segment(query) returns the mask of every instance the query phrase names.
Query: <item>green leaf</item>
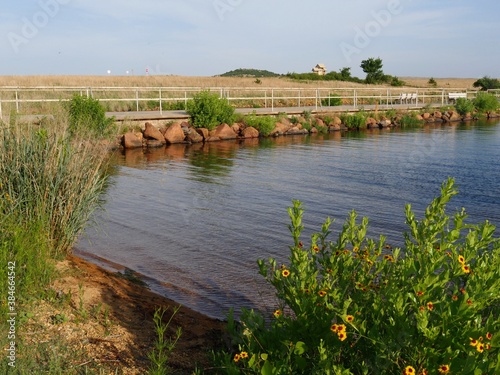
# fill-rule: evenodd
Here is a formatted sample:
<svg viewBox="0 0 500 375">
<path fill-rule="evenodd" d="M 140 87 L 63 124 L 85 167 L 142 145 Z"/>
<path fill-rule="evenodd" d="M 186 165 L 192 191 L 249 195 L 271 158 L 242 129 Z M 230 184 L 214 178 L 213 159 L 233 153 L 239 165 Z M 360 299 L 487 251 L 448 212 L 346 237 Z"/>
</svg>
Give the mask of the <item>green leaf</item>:
<svg viewBox="0 0 500 375">
<path fill-rule="evenodd" d="M 306 345 L 304 342 L 298 341 L 295 346 L 294 353 L 294 354 L 298 355 L 302 355 L 307 349 Z"/>
<path fill-rule="evenodd" d="M 261 370 L 261 374 L 264 375 L 271 375 L 273 374 L 273 370 L 274 368 L 269 361 L 266 361 L 263 366 Z M 267 359 L 267 354 L 266 357 Z"/>
<path fill-rule="evenodd" d="M 261 353 L 261 354 L 260 356 L 262 360 L 267 361 L 268 358 L 268 354 L 266 353 Z"/>
</svg>

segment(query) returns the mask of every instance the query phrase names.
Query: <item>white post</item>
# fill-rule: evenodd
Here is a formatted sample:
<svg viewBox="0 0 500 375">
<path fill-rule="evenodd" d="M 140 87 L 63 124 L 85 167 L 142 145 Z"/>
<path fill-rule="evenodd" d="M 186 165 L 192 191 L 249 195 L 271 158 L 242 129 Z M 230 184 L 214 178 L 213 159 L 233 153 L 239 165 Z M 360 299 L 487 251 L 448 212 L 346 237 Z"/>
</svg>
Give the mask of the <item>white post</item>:
<svg viewBox="0 0 500 375">
<path fill-rule="evenodd" d="M 16 112 L 19 113 L 19 103 L 18 96 L 18 92 L 16 89 L 15 93 L 16 107 Z"/>
<path fill-rule="evenodd" d="M 300 109 L 301 105 L 301 91 L 299 88 L 298 95 L 298 106 Z"/>
<path fill-rule="evenodd" d="M 315 108 L 317 112 L 318 106 L 318 99 L 319 91 L 320 90 L 316 89 L 316 93 L 315 104 Z"/>
<path fill-rule="evenodd" d="M 138 90 L 136 90 L 136 110 L 138 113 L 139 109 L 139 99 Z"/>
<path fill-rule="evenodd" d="M 164 114 L 162 112 L 162 100 L 161 87 L 159 90 L 159 99 L 160 115 Z"/>
<path fill-rule="evenodd" d="M 271 96 L 272 97 L 271 100 L 272 106 L 271 104 L 272 110 L 273 113 L 274 111 L 274 89 L 272 89 Z"/>
</svg>

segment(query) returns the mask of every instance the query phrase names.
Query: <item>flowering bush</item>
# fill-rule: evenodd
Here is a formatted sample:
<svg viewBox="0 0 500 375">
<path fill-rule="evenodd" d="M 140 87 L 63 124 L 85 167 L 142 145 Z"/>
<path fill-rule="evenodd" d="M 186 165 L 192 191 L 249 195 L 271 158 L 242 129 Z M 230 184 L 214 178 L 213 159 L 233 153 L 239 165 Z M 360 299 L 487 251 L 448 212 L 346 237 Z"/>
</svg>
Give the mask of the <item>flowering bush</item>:
<svg viewBox="0 0 500 375">
<path fill-rule="evenodd" d="M 303 210 L 300 202 L 294 201 L 289 213 L 292 222 L 289 226 L 293 239 L 288 264 L 279 266 L 275 259 L 258 261 L 260 273 L 275 289 L 278 303 L 273 314 L 267 316 L 252 310 L 243 310 L 239 324 L 230 316 L 228 327 L 239 351 L 222 355 L 227 373 L 301 374 L 500 374 L 500 321 L 500 247 L 498 238 L 493 238 L 495 227 L 487 221 L 478 225 L 465 224 L 466 215 L 464 209 L 451 218 L 445 213 L 446 203 L 457 193 L 453 179 L 442 184 L 441 193 L 427 208 L 423 219 L 417 220 L 409 204 L 405 211 L 408 228 L 402 249 L 386 245 L 384 235 L 377 241 L 366 238 L 368 219 L 364 217 L 359 224 L 355 211 L 349 215 L 336 241 L 329 241 L 331 220 L 327 219 L 319 232 L 312 235 L 308 247 L 301 240 Z"/>
</svg>

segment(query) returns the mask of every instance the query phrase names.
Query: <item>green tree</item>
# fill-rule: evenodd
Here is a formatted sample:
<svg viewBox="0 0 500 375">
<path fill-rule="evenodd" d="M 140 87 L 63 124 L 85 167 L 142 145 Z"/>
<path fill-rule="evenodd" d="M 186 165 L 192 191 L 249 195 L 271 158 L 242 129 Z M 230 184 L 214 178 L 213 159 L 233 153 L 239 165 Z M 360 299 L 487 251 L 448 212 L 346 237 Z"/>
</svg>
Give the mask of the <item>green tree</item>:
<svg viewBox="0 0 500 375">
<path fill-rule="evenodd" d="M 367 75 L 364 81 L 369 84 L 375 84 L 384 81 L 384 74 L 382 68 L 383 64 L 380 58 L 371 58 L 362 61 L 360 66 Z"/>
<path fill-rule="evenodd" d="M 473 85 L 475 87 L 480 87 L 482 91 L 486 91 L 490 89 L 500 89 L 500 81 L 497 79 L 492 78 L 487 76 L 484 76 L 484 77 L 474 82 Z"/>
<path fill-rule="evenodd" d="M 349 67 L 345 67 L 339 70 L 341 71 L 339 72 L 341 80 L 344 81 L 348 81 L 352 79 L 351 74 L 351 68 Z"/>
<path fill-rule="evenodd" d="M 493 112 L 495 112 L 500 106 L 499 102 L 495 95 L 484 92 L 479 92 L 476 97 L 473 101 L 474 106 L 479 114 L 485 114 L 489 118 Z"/>
</svg>

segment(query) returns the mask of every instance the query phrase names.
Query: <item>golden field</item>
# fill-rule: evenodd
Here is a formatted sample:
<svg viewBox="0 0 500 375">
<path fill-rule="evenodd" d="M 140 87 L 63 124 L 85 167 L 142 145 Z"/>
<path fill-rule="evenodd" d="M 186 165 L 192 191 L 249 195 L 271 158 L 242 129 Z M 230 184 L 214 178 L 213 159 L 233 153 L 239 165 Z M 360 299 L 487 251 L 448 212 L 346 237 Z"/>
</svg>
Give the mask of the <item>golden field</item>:
<svg viewBox="0 0 500 375">
<path fill-rule="evenodd" d="M 365 87 L 368 85 L 339 81 L 315 81 L 301 82 L 283 77 L 269 78 L 260 78 L 261 84 L 255 84 L 255 78 L 245 77 L 218 77 L 186 76 L 162 75 L 160 76 L 0 76 L 0 86 L 18 86 L 22 87 L 49 86 L 92 87 L 202 87 L 252 87 L 295 88 L 350 88 Z M 434 78 L 437 83 L 437 87 L 442 88 L 472 89 L 477 78 Z M 401 77 L 408 87 L 430 88 L 431 86 L 427 83 L 430 77 Z"/>
</svg>

